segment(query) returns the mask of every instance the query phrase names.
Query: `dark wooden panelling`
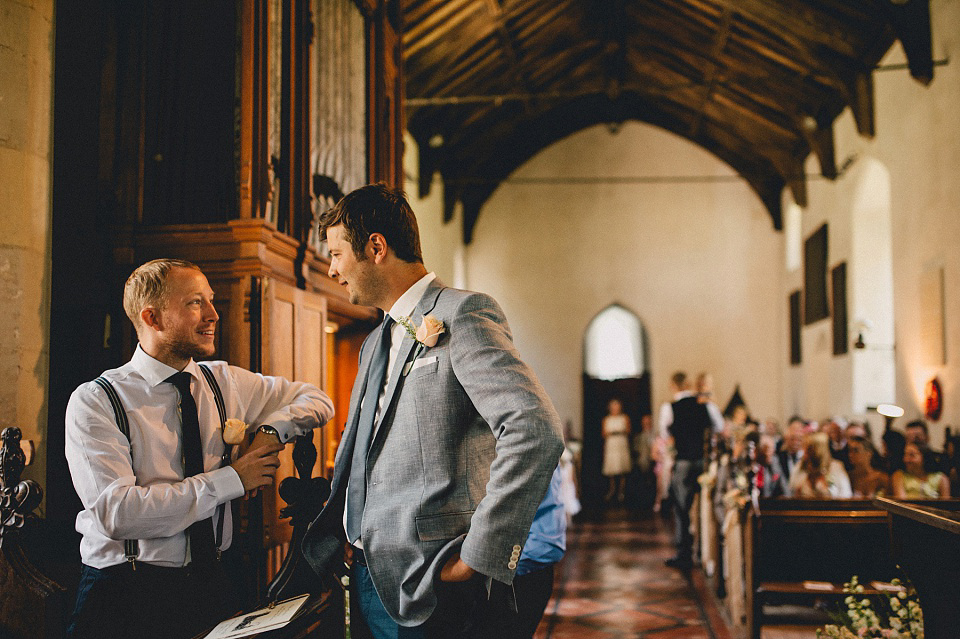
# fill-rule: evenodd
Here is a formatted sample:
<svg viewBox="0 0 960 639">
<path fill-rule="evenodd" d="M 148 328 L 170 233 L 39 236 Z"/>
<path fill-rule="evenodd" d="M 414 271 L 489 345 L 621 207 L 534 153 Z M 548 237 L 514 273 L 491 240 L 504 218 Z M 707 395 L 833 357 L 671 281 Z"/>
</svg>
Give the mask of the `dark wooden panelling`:
<svg viewBox="0 0 960 639">
<path fill-rule="evenodd" d="M 825 318 L 829 315 L 828 293 L 826 283 L 827 274 L 828 242 L 827 224 L 824 224 L 806 239 L 804 247 L 804 324 L 810 324 Z"/>
<path fill-rule="evenodd" d="M 846 263 L 842 262 L 831 270 L 833 349 L 833 355 L 842 355 L 848 352 L 849 348 L 848 316 L 847 309 L 847 284 Z"/>
</svg>

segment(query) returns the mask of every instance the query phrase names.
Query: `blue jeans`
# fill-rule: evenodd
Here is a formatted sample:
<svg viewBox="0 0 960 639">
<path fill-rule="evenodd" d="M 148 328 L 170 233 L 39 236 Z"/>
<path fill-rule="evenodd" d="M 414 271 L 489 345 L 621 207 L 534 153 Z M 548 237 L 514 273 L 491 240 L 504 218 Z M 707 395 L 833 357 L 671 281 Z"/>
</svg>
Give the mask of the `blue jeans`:
<svg viewBox="0 0 960 639">
<path fill-rule="evenodd" d="M 483 604 L 486 598 L 484 579 L 479 573 L 467 581 L 454 583 L 438 582 L 434 584 L 438 604 L 430 618 L 420 626 L 412 627 L 399 626 L 387 613 L 376 591 L 367 566 L 354 560 L 351 581 L 363 620 L 375 639 L 486 639 L 490 636 L 485 625 Z"/>
<path fill-rule="evenodd" d="M 376 591 L 368 570 L 367 566 L 355 561 L 353 565 L 351 580 L 354 585 L 354 590 L 363 619 L 376 639 L 425 639 L 422 627 L 405 627 L 398 624 L 391 618 L 385 609 Z"/>
</svg>

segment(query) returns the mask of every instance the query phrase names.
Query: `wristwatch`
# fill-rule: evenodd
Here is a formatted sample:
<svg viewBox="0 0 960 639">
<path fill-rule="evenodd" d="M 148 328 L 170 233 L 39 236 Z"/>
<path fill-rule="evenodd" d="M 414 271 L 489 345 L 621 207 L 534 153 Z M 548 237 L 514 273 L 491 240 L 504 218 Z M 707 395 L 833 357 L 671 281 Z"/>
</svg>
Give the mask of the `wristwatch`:
<svg viewBox="0 0 960 639">
<path fill-rule="evenodd" d="M 259 433 L 263 433 L 269 435 L 273 435 L 277 437 L 278 441 L 283 442 L 283 441 L 278 432 L 275 428 L 269 425 L 264 424 L 259 427 L 256 432 Z"/>
</svg>

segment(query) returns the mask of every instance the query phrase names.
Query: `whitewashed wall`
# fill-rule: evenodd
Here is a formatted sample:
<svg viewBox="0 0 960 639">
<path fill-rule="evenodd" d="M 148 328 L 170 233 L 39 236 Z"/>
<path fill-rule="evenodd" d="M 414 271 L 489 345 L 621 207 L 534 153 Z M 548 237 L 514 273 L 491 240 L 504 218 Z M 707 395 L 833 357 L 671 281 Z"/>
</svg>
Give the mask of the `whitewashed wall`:
<svg viewBox="0 0 960 639">
<path fill-rule="evenodd" d="M 494 294 L 508 313 L 520 351 L 536 368 L 564 418 L 580 426 L 582 335 L 589 320 L 607 304 L 618 301 L 638 314 L 650 333 L 654 402 L 665 400 L 667 379 L 674 369 L 713 371 L 718 397 L 725 400 L 738 382 L 755 416 L 782 419 L 795 412 L 815 420 L 831 415 L 868 418 L 879 427 L 880 419 L 866 407 L 893 400 L 907 410 L 899 425 L 922 414 L 924 384 L 936 374 L 944 387 L 944 417 L 930 428 L 934 445 L 941 444 L 943 426 L 960 422 L 960 122 L 960 1 L 932 0 L 934 59 L 951 59 L 947 66 L 937 66 L 933 83 L 925 88 L 902 70 L 876 71 L 876 139 L 860 138 L 848 112 L 834 126 L 838 162 L 855 159 L 838 181 L 810 179 L 808 208 L 799 212 L 796 232 L 775 232 L 760 202 L 743 182 L 679 184 L 502 185 L 482 210 L 473 244 L 460 254 L 459 223 L 440 224 L 441 185 L 415 209 L 433 217 L 429 223 L 421 219 L 428 265 L 441 273 L 462 272 L 467 286 Z M 514 177 L 695 176 L 732 174 L 728 167 L 694 145 L 647 125 L 628 123 L 614 136 L 600 125 L 553 144 L 515 172 Z M 802 328 L 803 364 L 789 365 L 787 295 L 802 285 L 802 262 L 788 269 L 786 256 L 825 221 L 829 226 L 828 268 L 847 261 L 848 320 L 868 319 L 873 327 L 865 335 L 868 348 L 834 357 L 830 319 Z M 945 281 L 944 324 L 946 364 L 930 364 L 922 334 L 921 282 L 930 271 L 943 267 Z M 905 62 L 897 44 L 882 65 Z M 807 174 L 819 174 L 819 164 L 810 157 Z M 875 290 L 892 288 L 893 297 L 878 297 Z M 406 170 L 417 174 L 413 160 Z"/>
<path fill-rule="evenodd" d="M 931 5 L 933 20 L 933 58 L 950 60 L 950 64 L 935 67 L 934 81 L 927 87 L 913 80 L 905 70 L 879 71 L 874 74 L 876 97 L 876 138 L 871 141 L 858 136 L 852 119 L 847 113 L 834 125 L 838 159 L 857 157 L 851 170 L 835 183 L 821 182 L 811 187 L 809 208 L 803 213 L 804 238 L 824 221 L 830 223 L 830 265 L 846 259 L 855 272 L 872 247 L 870 234 L 876 230 L 875 222 L 867 223 L 857 215 L 864 211 L 864 200 L 889 209 L 894 293 L 889 331 L 884 328 L 884 310 L 866 307 L 850 310 L 851 321 L 860 313 L 881 323 L 881 331 L 872 330 L 866 335 L 868 348 L 824 365 L 827 357 L 804 346 L 805 363 L 800 370 L 788 370 L 785 376 L 795 393 L 786 400 L 788 404 L 799 401 L 813 416 L 825 411 L 854 414 L 863 402 L 833 396 L 825 389 L 850 388 L 851 380 L 869 386 L 864 374 L 875 362 L 863 362 L 858 371 L 857 359 L 880 357 L 892 347 L 895 366 L 895 389 L 891 398 L 905 408 L 906 414 L 899 424 L 923 414 L 923 393 L 926 382 L 937 375 L 943 386 L 944 408 L 942 420 L 930 426 L 933 445 L 941 445 L 944 426 L 960 424 L 960 195 L 960 119 L 955 115 L 960 93 L 960 2 L 954 0 L 934 0 Z M 921 285 L 926 274 L 943 268 L 945 287 L 943 318 L 946 364 L 930 362 L 924 331 Z M 815 350 L 822 327 L 815 325 L 804 329 L 804 340 Z M 905 59 L 898 44 L 881 63 L 885 65 L 904 63 Z M 860 291 L 848 291 L 859 301 L 869 297 L 870 279 L 861 279 Z M 784 293 L 797 282 L 787 273 Z M 877 175 L 888 174 L 888 194 Z"/>
<path fill-rule="evenodd" d="M 718 397 L 725 401 L 738 383 L 756 415 L 781 415 L 780 353 L 787 347 L 780 328 L 783 304 L 770 304 L 780 290 L 781 239 L 755 194 L 725 165 L 688 141 L 648 125 L 628 122 L 613 136 L 605 126 L 593 127 L 552 145 L 515 172 L 514 177 L 533 178 L 591 177 L 704 177 L 718 180 L 693 183 L 503 184 L 485 205 L 466 255 L 466 282 L 469 288 L 493 294 L 505 309 L 521 354 L 536 370 L 562 415 L 579 431 L 582 412 L 582 340 L 588 322 L 607 305 L 617 302 L 637 313 L 649 334 L 654 403 L 668 399 L 668 377 L 677 369 L 714 372 Z M 421 222 L 429 246 L 431 225 Z"/>
</svg>

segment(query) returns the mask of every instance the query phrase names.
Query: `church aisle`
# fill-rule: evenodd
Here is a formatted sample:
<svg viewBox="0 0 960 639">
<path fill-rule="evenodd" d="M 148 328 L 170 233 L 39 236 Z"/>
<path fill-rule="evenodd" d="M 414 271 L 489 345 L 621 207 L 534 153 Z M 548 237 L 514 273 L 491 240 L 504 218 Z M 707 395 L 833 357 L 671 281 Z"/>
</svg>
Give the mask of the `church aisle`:
<svg viewBox="0 0 960 639">
<path fill-rule="evenodd" d="M 679 571 L 664 566 L 664 560 L 672 555 L 671 528 L 661 517 L 650 514 L 636 517 L 621 509 L 594 519 L 573 524 L 568 531 L 568 554 L 557 568 L 554 592 L 534 639 L 731 639 L 730 634 L 719 613 L 701 572 L 694 570 L 689 581 Z"/>
</svg>

